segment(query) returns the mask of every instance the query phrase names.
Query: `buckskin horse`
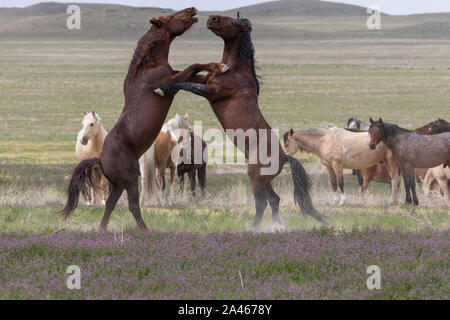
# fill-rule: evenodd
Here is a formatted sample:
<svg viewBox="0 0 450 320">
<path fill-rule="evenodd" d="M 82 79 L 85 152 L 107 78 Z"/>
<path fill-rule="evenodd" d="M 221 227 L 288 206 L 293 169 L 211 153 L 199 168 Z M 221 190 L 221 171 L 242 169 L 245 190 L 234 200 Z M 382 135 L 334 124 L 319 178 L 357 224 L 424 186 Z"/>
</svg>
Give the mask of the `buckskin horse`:
<svg viewBox="0 0 450 320">
<path fill-rule="evenodd" d="M 394 124 L 384 123 L 381 118 L 377 122 L 370 118 L 371 125 L 369 129 L 369 133 L 370 139 L 369 146 L 373 151 L 381 141 L 393 152 L 394 158 L 403 176 L 406 193 L 406 203 L 411 203 L 411 192 L 414 204 L 418 206 L 418 200 L 415 189 L 415 175 L 414 168 L 432 168 L 441 165 L 450 159 L 450 132 L 433 135 L 422 135 L 417 133 L 400 127 Z"/>
<path fill-rule="evenodd" d="M 322 223 L 326 223 L 325 219 L 313 206 L 310 193 L 311 183 L 306 171 L 298 160 L 285 154 L 280 145 L 278 137 L 272 131 L 270 126 L 264 118 L 258 105 L 259 85 L 258 78 L 255 71 L 254 48 L 250 36 L 252 29 L 250 20 L 242 18 L 238 15 L 237 19 L 216 15 L 210 15 L 207 24 L 207 28 L 224 41 L 224 49 L 221 63 L 229 66 L 229 70 L 225 73 L 204 76 L 202 81 L 197 77 L 197 83 L 189 82 L 163 86 L 154 92 L 164 96 L 178 90 L 185 90 L 204 97 L 209 101 L 212 108 L 223 128 L 247 133 L 254 132 L 256 143 L 250 147 L 250 137 L 245 137 L 245 144 L 239 144 L 236 136 L 231 138 L 233 142 L 244 154 L 249 159 L 247 169 L 255 201 L 256 212 L 252 228 L 254 230 L 258 229 L 268 202 L 272 210 L 272 220 L 275 225 L 282 225 L 279 216 L 279 207 L 280 197 L 276 194 L 271 185 L 271 181 L 279 174 L 286 162 L 290 163 L 294 185 L 294 194 L 295 202 L 299 204 L 303 212 L 312 216 Z M 270 158 L 269 164 L 264 163 L 259 155 L 261 150 Z M 266 171 L 270 165 L 273 170 L 272 164 L 277 168 L 271 173 Z M 272 147 L 276 147 L 277 151 L 272 154 Z M 260 144 L 267 141 L 265 145 Z"/>
<path fill-rule="evenodd" d="M 65 207 L 60 213 L 67 218 L 73 212 L 77 205 L 80 192 L 86 194 L 88 186 L 96 187 L 91 180 L 92 167 L 100 166 L 111 187 L 111 192 L 106 202 L 106 206 L 99 230 L 106 230 L 110 216 L 125 188 L 128 195 L 129 208 L 135 219 L 140 230 L 148 230 L 141 214 L 139 203 L 138 178 L 140 174 L 138 159 L 151 145 L 160 131 L 175 95 L 158 96 L 153 92 L 156 88 L 174 83 L 188 81 L 196 74 L 202 71 L 217 72 L 217 69 L 222 70 L 224 66 L 214 63 L 204 65 L 198 64 L 193 65 L 181 72 L 174 71 L 168 63 L 168 56 L 171 43 L 176 37 L 181 35 L 198 21 L 197 15 L 198 11 L 194 8 L 188 8 L 170 15 L 150 19 L 151 28 L 139 41 L 124 82 L 125 105 L 118 120 L 105 139 L 103 150 L 100 157 L 84 160 L 74 169 L 68 188 L 68 199 Z"/>
</svg>

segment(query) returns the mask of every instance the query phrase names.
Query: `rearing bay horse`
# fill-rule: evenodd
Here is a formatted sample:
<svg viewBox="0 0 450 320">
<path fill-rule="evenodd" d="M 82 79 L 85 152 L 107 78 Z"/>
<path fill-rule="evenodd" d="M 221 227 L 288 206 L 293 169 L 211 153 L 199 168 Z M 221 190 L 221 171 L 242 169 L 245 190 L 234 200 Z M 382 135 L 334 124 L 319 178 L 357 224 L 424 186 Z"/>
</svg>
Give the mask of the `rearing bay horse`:
<svg viewBox="0 0 450 320">
<path fill-rule="evenodd" d="M 271 206 L 273 223 L 281 224 L 279 216 L 279 205 L 280 197 L 276 194 L 271 185 L 271 181 L 279 174 L 286 162 L 290 163 L 294 184 L 294 197 L 304 213 L 311 215 L 322 223 L 327 223 L 320 213 L 314 209 L 310 194 L 311 185 L 308 175 L 299 161 L 292 157 L 285 154 L 280 145 L 278 137 L 273 133 L 270 126 L 264 118 L 258 105 L 259 84 L 255 71 L 254 50 L 250 35 L 252 30 L 250 21 L 239 17 L 235 19 L 228 17 L 216 15 L 210 15 L 207 24 L 207 28 L 224 40 L 224 49 L 221 63 L 229 66 L 229 70 L 225 73 L 213 75 L 209 74 L 197 83 L 188 82 L 162 87 L 154 92 L 164 96 L 179 90 L 185 90 L 204 97 L 209 101 L 212 108 L 222 126 L 225 130 L 232 129 L 247 133 L 254 132 L 257 145 L 250 146 L 250 137 L 245 137 L 245 145 L 239 145 L 236 136 L 232 139 L 234 144 L 243 152 L 249 161 L 247 171 L 251 181 L 251 185 L 255 200 L 256 213 L 252 229 L 258 229 L 267 203 Z M 263 164 L 259 155 L 260 149 L 266 151 L 272 165 L 276 166 L 275 170 L 269 174 L 265 170 L 269 165 Z M 272 154 L 272 146 L 278 147 L 276 152 Z M 261 145 L 262 141 L 267 142 L 267 145 Z"/>
<path fill-rule="evenodd" d="M 111 213 L 125 188 L 128 195 L 129 208 L 141 230 L 148 230 L 140 213 L 138 185 L 139 169 L 138 159 L 151 145 L 160 131 L 175 95 L 169 94 L 162 98 L 153 92 L 158 87 L 174 83 L 188 81 L 197 73 L 203 71 L 215 72 L 223 66 L 215 63 L 204 65 L 197 64 L 190 67 L 181 72 L 174 71 L 168 63 L 169 48 L 173 40 L 182 34 L 198 21 L 197 15 L 198 11 L 194 8 L 188 8 L 170 15 L 151 19 L 151 28 L 139 41 L 130 65 L 124 84 L 125 105 L 117 122 L 105 139 L 103 150 L 100 157 L 84 160 L 74 169 L 68 188 L 68 198 L 65 208 L 60 212 L 67 217 L 72 213 L 77 205 L 80 192 L 86 193 L 88 186 L 94 186 L 91 180 L 92 168 L 100 166 L 111 187 L 111 192 L 106 204 L 104 215 L 99 230 L 106 230 Z"/>
</svg>

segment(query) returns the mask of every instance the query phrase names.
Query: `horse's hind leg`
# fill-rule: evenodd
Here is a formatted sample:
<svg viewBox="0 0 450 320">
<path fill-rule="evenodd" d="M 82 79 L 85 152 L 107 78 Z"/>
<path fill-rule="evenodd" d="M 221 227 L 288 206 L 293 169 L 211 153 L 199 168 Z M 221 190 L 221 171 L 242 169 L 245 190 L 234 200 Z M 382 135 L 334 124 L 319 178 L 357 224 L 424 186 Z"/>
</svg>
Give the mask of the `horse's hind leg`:
<svg viewBox="0 0 450 320">
<path fill-rule="evenodd" d="M 170 166 L 170 176 L 169 183 L 170 191 L 169 200 L 169 204 L 172 204 L 174 200 L 174 192 L 173 187 L 175 172 L 176 169 L 174 165 Z"/>
<path fill-rule="evenodd" d="M 197 174 L 199 182 L 201 188 L 202 196 L 203 197 L 205 196 L 206 186 L 206 164 L 204 164 L 198 169 Z"/>
<path fill-rule="evenodd" d="M 328 167 L 327 165 L 326 169 L 327 168 L 329 174 L 332 187 L 334 193 L 333 198 L 333 205 L 337 200 L 336 194 L 338 190 L 337 187 L 337 182 L 336 175 L 332 167 Z"/>
<path fill-rule="evenodd" d="M 442 178 L 443 177 L 438 177 L 440 178 L 437 178 L 438 183 L 441 190 L 445 198 L 449 201 L 450 201 L 450 196 L 449 183 L 447 178 L 446 177 Z"/>
<path fill-rule="evenodd" d="M 404 173 L 403 173 L 403 177 L 405 189 L 406 196 L 405 203 L 409 203 L 413 202 L 411 200 L 410 188 L 410 184 L 409 177 Z M 403 170 L 401 171 L 403 172 Z"/>
<path fill-rule="evenodd" d="M 133 180 L 135 181 L 130 182 L 126 188 L 128 196 L 129 208 L 135 219 L 139 229 L 144 230 L 148 230 L 144 221 L 141 215 L 141 212 L 139 204 L 139 198 L 138 181 L 138 177 L 136 176 Z"/>
<path fill-rule="evenodd" d="M 418 205 L 419 204 L 416 192 L 416 183 L 415 176 L 414 174 L 409 176 L 410 184 L 410 186 L 412 193 L 414 205 Z"/>
<path fill-rule="evenodd" d="M 251 183 L 254 196 L 255 200 L 255 205 L 256 211 L 254 221 L 251 228 L 253 230 L 258 230 L 264 213 L 264 211 L 267 206 L 266 189 L 264 185 L 257 181 L 255 181 L 255 178 L 251 178 Z"/>
<path fill-rule="evenodd" d="M 343 205 L 345 201 L 344 186 L 343 172 L 343 168 L 341 164 L 337 163 L 333 163 L 333 169 L 335 173 L 338 185 L 339 185 L 340 193 L 340 198 L 339 205 Z"/>
<path fill-rule="evenodd" d="M 280 218 L 279 213 L 279 208 L 280 198 L 276 193 L 270 183 L 266 187 L 266 196 L 269 204 L 272 210 L 272 223 L 276 225 L 283 225 Z"/>
<path fill-rule="evenodd" d="M 109 222 L 110 216 L 122 194 L 124 189 L 122 186 L 117 185 L 113 183 L 110 183 L 111 188 L 111 192 L 106 202 L 104 214 L 100 225 L 99 230 L 106 230 L 108 222 Z"/>
<path fill-rule="evenodd" d="M 193 169 L 191 169 L 188 173 L 190 184 L 190 188 L 192 196 L 193 197 L 195 198 L 195 186 L 196 182 L 195 179 L 196 171 Z"/>
</svg>

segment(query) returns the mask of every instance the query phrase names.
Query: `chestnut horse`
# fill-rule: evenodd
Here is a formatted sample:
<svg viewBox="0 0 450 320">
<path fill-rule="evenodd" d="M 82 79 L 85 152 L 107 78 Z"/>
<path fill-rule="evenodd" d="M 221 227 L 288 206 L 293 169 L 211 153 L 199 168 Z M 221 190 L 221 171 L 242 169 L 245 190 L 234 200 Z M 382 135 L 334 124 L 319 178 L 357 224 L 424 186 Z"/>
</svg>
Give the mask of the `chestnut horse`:
<svg viewBox="0 0 450 320">
<path fill-rule="evenodd" d="M 233 136 L 232 141 L 244 154 L 248 160 L 247 173 L 250 177 L 252 190 L 255 200 L 256 213 L 252 227 L 253 230 L 258 229 L 268 202 L 272 210 L 272 220 L 275 225 L 281 225 L 279 214 L 279 207 L 280 197 L 276 194 L 271 185 L 271 181 L 279 174 L 286 162 L 290 163 L 294 184 L 294 198 L 304 212 L 312 216 L 322 223 L 326 223 L 325 219 L 313 206 L 310 193 L 311 185 L 310 179 L 300 162 L 294 158 L 285 154 L 280 146 L 279 138 L 274 133 L 262 114 L 258 104 L 259 84 L 255 70 L 254 49 L 250 35 L 252 28 L 249 19 L 240 18 L 238 13 L 238 19 L 216 15 L 210 15 L 207 24 L 207 28 L 224 41 L 224 50 L 221 62 L 231 68 L 225 73 L 203 77 L 203 83 L 196 83 L 188 82 L 162 87 L 155 92 L 162 95 L 166 95 L 178 90 L 185 90 L 204 97 L 209 101 L 212 108 L 222 126 L 225 130 L 249 134 L 242 139 L 242 135 L 238 134 Z M 262 161 L 260 153 L 264 153 L 269 157 L 269 161 Z M 244 139 L 244 143 L 237 142 Z"/>
<path fill-rule="evenodd" d="M 65 208 L 60 212 L 67 218 L 77 206 L 80 192 L 85 194 L 88 186 L 95 186 L 90 179 L 93 166 L 100 166 L 111 187 L 111 192 L 107 200 L 103 218 L 99 230 L 106 230 L 110 216 L 125 188 L 128 195 L 129 208 L 141 230 L 148 230 L 141 214 L 139 200 L 138 179 L 140 174 L 138 159 L 152 144 L 160 131 L 175 95 L 169 94 L 162 98 L 154 93 L 155 88 L 174 83 L 188 81 L 201 70 L 213 72 L 222 66 L 214 63 L 203 65 L 197 64 L 190 67 L 181 72 L 174 71 L 168 63 L 168 56 L 171 43 L 176 37 L 181 35 L 198 21 L 197 15 L 198 11 L 194 8 L 188 8 L 170 15 L 151 19 L 151 28 L 139 41 L 130 65 L 124 84 L 125 105 L 118 120 L 105 139 L 103 150 L 100 157 L 84 160 L 74 169 L 68 188 L 68 198 Z"/>
<path fill-rule="evenodd" d="M 415 177 L 414 168 L 431 168 L 442 164 L 450 160 L 450 132 L 433 135 L 422 135 L 417 133 L 400 127 L 394 124 L 384 123 L 381 118 L 377 121 L 374 121 L 370 118 L 371 125 L 369 129 L 369 133 L 370 139 L 369 146 L 373 151 L 381 141 L 392 151 L 395 160 L 403 177 L 406 191 L 406 203 L 411 203 L 411 198 L 410 189 L 412 194 L 414 204 L 418 206 L 418 200 L 415 189 Z"/>
</svg>

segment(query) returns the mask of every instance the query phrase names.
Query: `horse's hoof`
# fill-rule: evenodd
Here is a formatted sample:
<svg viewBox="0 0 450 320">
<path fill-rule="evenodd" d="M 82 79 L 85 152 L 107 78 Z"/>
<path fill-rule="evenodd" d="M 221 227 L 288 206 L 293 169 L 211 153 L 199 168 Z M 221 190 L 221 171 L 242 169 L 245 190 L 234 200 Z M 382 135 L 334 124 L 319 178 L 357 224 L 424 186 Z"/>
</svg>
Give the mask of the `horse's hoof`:
<svg viewBox="0 0 450 320">
<path fill-rule="evenodd" d="M 87 206 L 91 206 L 93 205 L 89 202 L 86 202 L 85 205 Z"/>
<path fill-rule="evenodd" d="M 224 73 L 226 72 L 231 68 L 227 65 L 222 63 L 221 65 L 222 69 L 221 73 Z"/>
<path fill-rule="evenodd" d="M 164 91 L 162 89 L 158 88 L 159 89 L 155 89 L 154 92 L 154 93 L 162 97 L 166 96 L 165 95 Z"/>
<path fill-rule="evenodd" d="M 272 232 L 282 232 L 286 230 L 286 227 L 282 224 L 278 222 L 274 222 L 276 223 L 272 223 L 272 224 L 271 228 L 270 228 Z"/>
</svg>

